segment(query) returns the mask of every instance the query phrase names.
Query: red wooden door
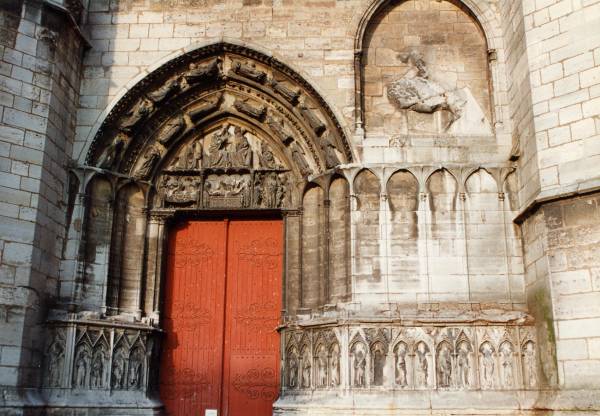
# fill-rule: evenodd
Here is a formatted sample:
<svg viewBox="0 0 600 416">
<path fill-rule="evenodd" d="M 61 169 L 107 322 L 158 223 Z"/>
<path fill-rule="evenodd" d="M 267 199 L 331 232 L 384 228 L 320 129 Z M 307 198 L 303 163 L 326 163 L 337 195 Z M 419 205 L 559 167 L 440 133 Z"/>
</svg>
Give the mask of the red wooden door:
<svg viewBox="0 0 600 416">
<path fill-rule="evenodd" d="M 173 231 L 169 244 L 168 274 L 165 292 L 164 327 L 166 334 L 161 363 L 160 391 L 168 415 L 205 415 L 206 409 L 217 409 L 219 416 L 269 415 L 279 390 L 279 338 L 275 329 L 279 319 L 281 304 L 282 251 L 282 221 L 207 221 L 203 222 L 189 222 Z"/>
</svg>

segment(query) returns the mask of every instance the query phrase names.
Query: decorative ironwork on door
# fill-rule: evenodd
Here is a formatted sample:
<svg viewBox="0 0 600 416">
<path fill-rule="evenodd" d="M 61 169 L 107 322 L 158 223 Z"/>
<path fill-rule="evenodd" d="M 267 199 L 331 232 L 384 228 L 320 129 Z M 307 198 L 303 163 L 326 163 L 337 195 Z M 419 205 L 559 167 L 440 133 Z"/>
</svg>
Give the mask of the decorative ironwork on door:
<svg viewBox="0 0 600 416">
<path fill-rule="evenodd" d="M 270 415 L 279 390 L 279 337 L 275 329 L 279 320 L 281 303 L 282 253 L 282 222 L 277 220 L 261 221 L 236 220 L 232 221 L 197 221 L 185 223 L 173 232 L 169 244 L 168 274 L 165 292 L 164 327 L 166 334 L 161 363 L 161 396 L 169 415 L 204 415 L 207 409 L 219 409 L 218 415 Z"/>
</svg>

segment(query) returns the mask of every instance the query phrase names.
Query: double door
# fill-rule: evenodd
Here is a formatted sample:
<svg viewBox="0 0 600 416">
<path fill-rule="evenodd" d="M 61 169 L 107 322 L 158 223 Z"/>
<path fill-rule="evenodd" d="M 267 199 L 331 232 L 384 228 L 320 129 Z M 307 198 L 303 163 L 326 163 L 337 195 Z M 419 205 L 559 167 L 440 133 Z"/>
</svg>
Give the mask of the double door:
<svg viewBox="0 0 600 416">
<path fill-rule="evenodd" d="M 225 220 L 221 221 L 189 221 L 176 228 L 170 235 L 168 253 L 168 266 L 163 317 L 163 328 L 166 333 L 161 357 L 160 394 L 169 416 L 205 416 L 262 416 L 270 415 L 279 390 L 279 337 L 276 331 L 281 311 L 283 229 L 281 220 Z"/>
</svg>

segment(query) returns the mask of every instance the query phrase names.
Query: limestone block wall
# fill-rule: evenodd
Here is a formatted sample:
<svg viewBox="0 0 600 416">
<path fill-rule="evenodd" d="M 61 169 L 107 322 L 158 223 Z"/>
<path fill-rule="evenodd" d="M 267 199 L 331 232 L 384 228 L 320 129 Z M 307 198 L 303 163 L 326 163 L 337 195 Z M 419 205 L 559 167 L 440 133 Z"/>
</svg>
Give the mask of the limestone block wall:
<svg viewBox="0 0 600 416">
<path fill-rule="evenodd" d="M 39 368 L 44 347 L 42 322 L 47 305 L 57 299 L 62 253 L 65 242 L 65 224 L 70 211 L 67 199 L 69 181 L 66 167 L 72 152 L 80 76 L 80 66 L 83 42 L 73 25 L 67 9 L 51 7 L 42 2 L 14 1 L 0 4 L 0 18 L 2 29 L 0 37 L 0 299 L 0 334 L 0 383 L 3 393 L 0 405 L 21 404 L 27 395 L 27 388 L 36 387 L 40 381 Z M 60 283 L 65 287 L 69 287 L 68 279 Z M 16 386 L 23 388 L 17 392 Z"/>
</svg>

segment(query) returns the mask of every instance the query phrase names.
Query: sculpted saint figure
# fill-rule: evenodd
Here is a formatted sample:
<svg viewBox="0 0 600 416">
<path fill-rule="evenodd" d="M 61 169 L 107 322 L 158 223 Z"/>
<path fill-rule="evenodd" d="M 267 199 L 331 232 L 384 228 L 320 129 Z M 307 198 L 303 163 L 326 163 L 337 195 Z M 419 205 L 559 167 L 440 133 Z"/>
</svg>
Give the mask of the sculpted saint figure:
<svg viewBox="0 0 600 416">
<path fill-rule="evenodd" d="M 227 147 L 229 143 L 230 136 L 229 129 L 230 125 L 228 123 L 219 131 L 214 134 L 212 138 L 212 141 L 209 147 L 210 157 L 210 163 L 212 167 L 228 167 L 231 165 L 231 161 L 229 159 L 229 152 L 227 151 Z"/>
<path fill-rule="evenodd" d="M 442 346 L 438 355 L 438 372 L 440 387 L 450 387 L 451 383 L 452 371 L 452 364 L 450 352 L 449 347 L 444 343 Z"/>
<path fill-rule="evenodd" d="M 332 351 L 331 362 L 331 386 L 335 387 L 339 385 L 340 383 L 340 374 L 339 351 L 335 347 Z"/>
<path fill-rule="evenodd" d="M 416 378 L 415 382 L 417 387 L 427 387 L 428 383 L 428 368 L 427 351 L 427 347 L 422 341 L 418 345 L 416 352 L 417 359 L 416 372 Z"/>
<path fill-rule="evenodd" d="M 216 78 L 220 73 L 220 67 L 222 62 L 222 58 L 216 58 L 205 65 L 199 65 L 195 63 L 191 63 L 189 66 L 189 70 L 183 75 L 183 77 L 188 85 L 193 85 L 207 80 Z"/>
<path fill-rule="evenodd" d="M 295 355 L 292 355 L 290 359 L 289 367 L 289 371 L 288 382 L 289 387 L 293 388 L 297 387 L 298 375 L 298 361 Z"/>
<path fill-rule="evenodd" d="M 142 178 L 147 178 L 151 175 L 152 171 L 156 165 L 160 160 L 162 156 L 160 150 L 155 146 L 151 146 L 146 152 L 144 156 L 144 161 L 142 165 L 136 174 L 137 177 Z"/>
<path fill-rule="evenodd" d="M 396 362 L 396 383 L 404 388 L 407 384 L 406 361 L 406 346 L 403 342 L 398 347 Z"/>
<path fill-rule="evenodd" d="M 310 352 L 306 351 L 303 356 L 302 361 L 302 387 L 309 388 L 310 386 L 311 363 L 310 360 L 309 353 Z"/>
<path fill-rule="evenodd" d="M 115 165 L 116 165 L 121 156 L 126 143 L 125 137 L 119 133 L 105 150 L 99 158 L 98 161 L 97 166 L 102 169 L 111 169 Z"/>
<path fill-rule="evenodd" d="M 94 360 L 92 364 L 91 371 L 91 384 L 93 388 L 99 388 L 103 387 L 104 381 L 104 357 L 102 352 L 95 354 Z"/>
<path fill-rule="evenodd" d="M 121 130 L 128 132 L 132 130 L 153 111 L 154 105 L 151 100 L 145 99 L 141 99 L 127 114 L 121 123 Z"/>
<path fill-rule="evenodd" d="M 323 351 L 319 354 L 317 363 L 318 365 L 318 385 L 321 387 L 325 387 L 327 384 L 327 357 L 326 353 Z"/>
<path fill-rule="evenodd" d="M 481 356 L 482 366 L 482 371 L 483 383 L 484 387 L 489 388 L 493 387 L 493 378 L 494 374 L 495 366 L 493 355 L 493 350 L 490 344 L 486 342 L 481 346 L 481 350 L 482 358 Z"/>
<path fill-rule="evenodd" d="M 502 371 L 502 386 L 506 388 L 512 387 L 514 378 L 513 373 L 513 353 L 512 346 L 508 342 L 504 342 L 500 348 L 500 355 Z"/>
<path fill-rule="evenodd" d="M 290 149 L 292 156 L 293 161 L 295 162 L 303 176 L 308 176 L 311 172 L 310 168 L 305 159 L 304 153 L 297 143 L 293 142 L 290 146 Z"/>
<path fill-rule="evenodd" d="M 527 387 L 535 387 L 537 384 L 536 366 L 535 349 L 533 342 L 530 341 L 526 343 L 523 354 L 523 359 L 525 370 L 525 380 Z"/>
<path fill-rule="evenodd" d="M 75 366 L 76 366 L 75 375 L 75 387 L 81 388 L 85 387 L 86 380 L 87 366 L 87 355 L 83 352 L 78 355 Z"/>
<path fill-rule="evenodd" d="M 366 369 L 366 357 L 362 349 L 358 348 L 354 355 L 354 364 L 353 362 L 354 370 L 354 387 L 365 387 L 366 383 L 365 375 Z"/>
<path fill-rule="evenodd" d="M 60 385 L 60 381 L 64 360 L 64 350 L 57 340 L 55 340 L 50 347 L 48 356 L 49 362 L 49 372 L 48 379 L 49 385 L 53 387 L 57 387 Z"/>
<path fill-rule="evenodd" d="M 326 133 L 321 140 L 322 140 L 321 146 L 323 150 L 325 156 L 325 160 L 327 169 L 331 169 L 339 165 L 340 163 L 339 159 L 336 153 L 336 147 L 330 136 Z"/>
<path fill-rule="evenodd" d="M 237 160 L 239 166 L 246 167 L 252 167 L 252 161 L 253 153 L 249 143 L 246 137 L 245 138 L 246 131 L 237 125 L 234 129 L 234 136 L 236 144 L 236 148 Z"/>
</svg>

